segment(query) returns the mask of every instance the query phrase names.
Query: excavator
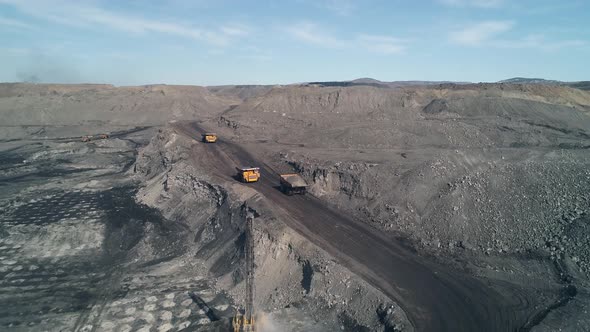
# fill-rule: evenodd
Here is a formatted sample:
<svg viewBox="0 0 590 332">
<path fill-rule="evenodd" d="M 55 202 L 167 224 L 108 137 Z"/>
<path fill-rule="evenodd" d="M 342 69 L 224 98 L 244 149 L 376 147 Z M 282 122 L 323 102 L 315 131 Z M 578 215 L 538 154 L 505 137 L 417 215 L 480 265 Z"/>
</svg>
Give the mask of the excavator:
<svg viewBox="0 0 590 332">
<path fill-rule="evenodd" d="M 253 313 L 254 305 L 254 271 L 255 267 L 254 262 L 254 252 L 253 229 L 253 222 L 254 216 L 249 213 L 246 217 L 246 239 L 244 253 L 245 251 L 246 271 L 245 285 L 246 287 L 246 295 L 244 308 L 237 311 L 236 315 L 232 320 L 233 332 L 252 332 L 256 331 L 256 324 L 255 314 Z"/>
</svg>

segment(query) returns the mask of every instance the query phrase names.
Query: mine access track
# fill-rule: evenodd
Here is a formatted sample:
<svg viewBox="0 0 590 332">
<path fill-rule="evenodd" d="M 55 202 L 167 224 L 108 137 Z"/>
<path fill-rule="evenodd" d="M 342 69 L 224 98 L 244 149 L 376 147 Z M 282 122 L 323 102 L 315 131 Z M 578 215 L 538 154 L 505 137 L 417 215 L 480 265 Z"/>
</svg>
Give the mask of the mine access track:
<svg viewBox="0 0 590 332">
<path fill-rule="evenodd" d="M 335 257 L 343 265 L 394 300 L 401 306 L 417 331 L 518 331 L 525 323 L 533 310 L 525 299 L 518 296 L 519 292 L 515 290 L 514 296 L 508 297 L 499 293 L 483 282 L 468 275 L 430 261 L 420 256 L 394 238 L 388 236 L 366 224 L 337 211 L 312 195 L 300 196 L 286 196 L 278 190 L 279 176 L 277 172 L 236 143 L 220 138 L 215 145 L 207 145 L 205 149 L 193 149 L 194 158 L 210 158 L 211 172 L 232 181 L 237 165 L 257 165 L 261 171 L 261 181 L 247 185 L 262 194 L 276 207 L 286 212 L 280 215 L 286 224 Z M 179 122 L 174 124 L 176 131 L 199 141 L 201 133 L 206 131 L 195 122 Z M 503 284 L 506 293 L 510 293 L 509 285 Z"/>
</svg>

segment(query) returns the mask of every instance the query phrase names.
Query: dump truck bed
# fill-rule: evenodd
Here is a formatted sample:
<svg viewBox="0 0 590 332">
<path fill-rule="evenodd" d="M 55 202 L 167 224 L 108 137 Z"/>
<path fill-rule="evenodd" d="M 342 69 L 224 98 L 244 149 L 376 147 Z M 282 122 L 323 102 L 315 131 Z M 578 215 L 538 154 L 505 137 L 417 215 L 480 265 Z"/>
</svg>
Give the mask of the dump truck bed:
<svg viewBox="0 0 590 332">
<path fill-rule="evenodd" d="M 307 184 L 303 178 L 298 174 L 284 174 L 280 175 L 282 181 L 294 188 L 299 187 L 305 187 L 308 185 Z"/>
<path fill-rule="evenodd" d="M 236 169 L 239 171 L 258 171 L 261 169 L 258 167 L 237 167 Z"/>
</svg>

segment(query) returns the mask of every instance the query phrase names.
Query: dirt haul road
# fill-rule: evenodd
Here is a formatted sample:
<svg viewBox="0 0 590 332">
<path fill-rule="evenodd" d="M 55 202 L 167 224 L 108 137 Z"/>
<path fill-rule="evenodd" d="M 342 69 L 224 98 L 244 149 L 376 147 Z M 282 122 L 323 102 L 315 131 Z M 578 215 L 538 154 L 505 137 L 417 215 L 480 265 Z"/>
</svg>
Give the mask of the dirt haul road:
<svg viewBox="0 0 590 332">
<path fill-rule="evenodd" d="M 261 181 L 247 185 L 255 189 L 272 202 L 277 212 L 288 225 L 336 258 L 353 272 L 384 292 L 402 306 L 411 322 L 418 331 L 518 331 L 534 313 L 525 296 L 515 287 L 505 284 L 495 286 L 502 289 L 503 295 L 483 282 L 466 275 L 425 260 L 396 240 L 388 237 L 371 227 L 334 210 L 313 196 L 287 196 L 278 190 L 279 176 L 271 168 L 238 145 L 220 138 L 216 144 L 210 144 L 204 149 L 193 149 L 192 158 L 196 163 L 209 165 L 215 175 L 225 180 L 233 180 L 236 166 L 253 166 L 261 168 Z M 176 131 L 200 141 L 200 133 L 205 132 L 197 123 L 175 123 Z"/>
</svg>

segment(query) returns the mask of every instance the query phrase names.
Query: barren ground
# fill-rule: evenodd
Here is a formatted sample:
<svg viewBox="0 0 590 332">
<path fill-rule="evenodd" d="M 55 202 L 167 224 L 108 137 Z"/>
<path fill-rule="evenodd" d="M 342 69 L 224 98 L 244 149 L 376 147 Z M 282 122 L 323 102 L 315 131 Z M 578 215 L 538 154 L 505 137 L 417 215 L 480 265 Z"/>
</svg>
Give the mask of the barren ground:
<svg viewBox="0 0 590 332">
<path fill-rule="evenodd" d="M 590 93 L 565 87 L 498 84 L 390 88 L 297 86 L 212 88 L 160 86 L 118 88 L 98 85 L 73 86 L 4 84 L 0 86 L 1 133 L 0 200 L 2 212 L 0 228 L 0 324 L 18 330 L 138 330 L 223 329 L 243 298 L 243 216 L 246 211 L 256 212 L 256 303 L 268 330 L 402 330 L 577 331 L 590 329 L 588 283 L 590 272 L 589 212 L 590 208 Z M 311 197 L 286 197 L 275 189 L 277 172 L 299 171 L 310 184 Z M 232 178 L 233 166 L 262 166 L 263 180 L 253 185 L 241 185 Z M 197 141 L 203 130 L 219 132 L 221 141 L 212 146 Z M 111 138 L 81 143 L 80 136 L 108 132 Z"/>
</svg>

